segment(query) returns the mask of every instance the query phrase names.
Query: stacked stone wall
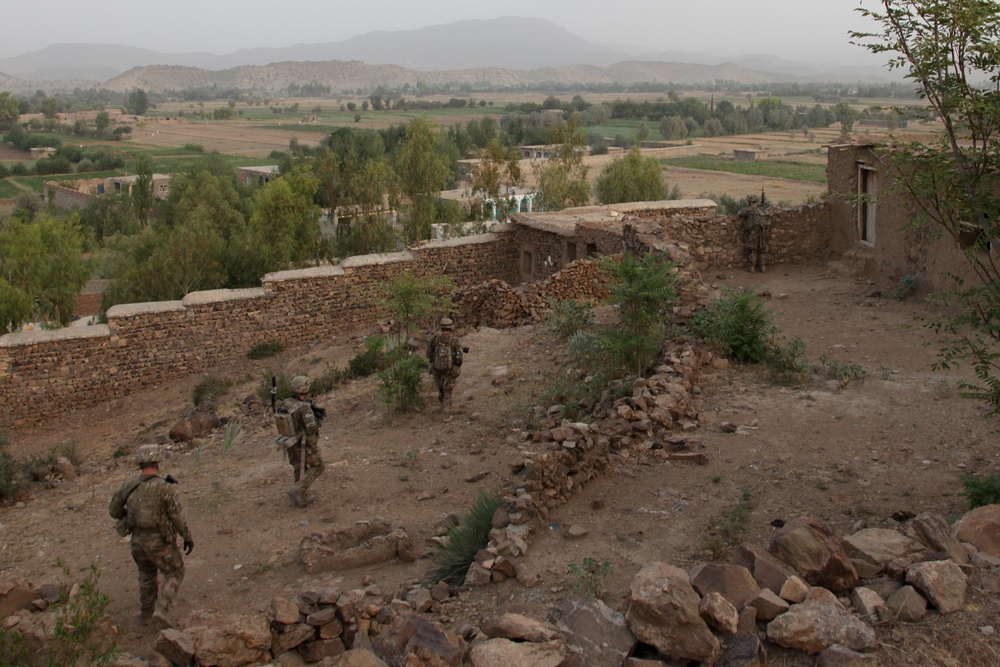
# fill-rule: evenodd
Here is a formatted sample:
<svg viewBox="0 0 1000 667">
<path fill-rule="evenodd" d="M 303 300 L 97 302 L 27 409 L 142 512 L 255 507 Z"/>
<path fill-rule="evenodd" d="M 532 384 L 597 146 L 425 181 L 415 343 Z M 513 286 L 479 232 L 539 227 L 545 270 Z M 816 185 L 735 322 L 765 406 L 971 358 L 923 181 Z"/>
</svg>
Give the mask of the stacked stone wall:
<svg viewBox="0 0 1000 667">
<path fill-rule="evenodd" d="M 195 292 L 178 301 L 114 306 L 107 313 L 108 324 L 51 331 L 34 331 L 0 336 L 0 373 L 6 390 L 0 394 L 0 421 L 17 425 L 35 423 L 78 408 L 94 405 L 184 375 L 206 371 L 245 357 L 254 344 L 274 340 L 288 346 L 308 344 L 370 325 L 379 314 L 380 289 L 401 271 L 450 276 L 459 287 L 494 279 L 515 281 L 515 255 L 508 235 L 488 235 L 420 245 L 405 252 L 349 258 L 341 265 L 267 274 L 262 288 Z"/>
<path fill-rule="evenodd" d="M 505 295 L 469 293 L 469 303 L 478 303 L 491 313 L 467 313 L 468 322 L 488 321 L 494 324 L 537 319 L 546 297 L 600 299 L 603 289 L 588 262 L 572 263 L 571 243 L 578 260 L 593 250 L 602 254 L 672 252 L 696 281 L 699 270 L 743 266 L 736 217 L 707 213 L 705 208 L 651 208 L 634 207 L 600 222 L 506 225 L 494 233 L 418 245 L 399 253 L 348 258 L 343 264 L 265 275 L 261 288 L 190 293 L 181 301 L 116 306 L 107 312 L 108 324 L 53 331 L 36 331 L 0 336 L 0 423 L 20 425 L 40 422 L 73 409 L 95 405 L 177 377 L 210 370 L 245 357 L 254 344 L 272 340 L 289 347 L 311 344 L 369 326 L 380 316 L 381 288 L 402 271 L 451 277 L 457 289 L 490 282 Z M 769 264 L 806 261 L 829 251 L 828 207 L 819 204 L 775 211 Z M 523 274 L 523 252 L 532 253 L 531 276 Z M 529 281 L 536 283 L 527 290 L 513 287 Z"/>
<path fill-rule="evenodd" d="M 721 215 L 714 212 L 703 211 L 668 212 L 652 209 L 647 211 L 635 211 L 626 216 L 624 222 L 624 246 L 627 251 L 640 255 L 649 251 L 651 239 L 671 239 L 686 245 L 697 269 L 743 268 L 747 262 L 741 238 L 741 219 L 735 215 Z M 771 224 L 771 236 L 766 258 L 770 265 L 808 262 L 827 255 L 833 250 L 830 224 L 831 208 L 826 202 L 808 204 L 800 207 L 772 209 L 770 214 Z"/>
</svg>

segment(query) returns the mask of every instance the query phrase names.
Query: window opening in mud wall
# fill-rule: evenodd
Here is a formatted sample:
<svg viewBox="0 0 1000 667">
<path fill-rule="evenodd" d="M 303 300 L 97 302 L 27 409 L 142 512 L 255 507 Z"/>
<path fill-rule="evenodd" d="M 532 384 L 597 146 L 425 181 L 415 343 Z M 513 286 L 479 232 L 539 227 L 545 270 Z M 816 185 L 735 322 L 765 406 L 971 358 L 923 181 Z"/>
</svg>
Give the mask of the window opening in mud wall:
<svg viewBox="0 0 1000 667">
<path fill-rule="evenodd" d="M 860 240 L 865 243 L 875 245 L 875 223 L 876 219 L 877 171 L 861 163 L 858 167 L 858 231 Z"/>
<path fill-rule="evenodd" d="M 589 257 L 598 254 L 597 243 L 586 243 L 586 256 Z"/>
<path fill-rule="evenodd" d="M 521 274 L 523 280 L 530 280 L 533 272 L 533 256 L 531 252 L 527 251 L 522 251 L 521 256 Z"/>
<path fill-rule="evenodd" d="M 566 263 L 567 263 L 577 260 L 577 245 L 569 241 L 566 245 Z"/>
</svg>

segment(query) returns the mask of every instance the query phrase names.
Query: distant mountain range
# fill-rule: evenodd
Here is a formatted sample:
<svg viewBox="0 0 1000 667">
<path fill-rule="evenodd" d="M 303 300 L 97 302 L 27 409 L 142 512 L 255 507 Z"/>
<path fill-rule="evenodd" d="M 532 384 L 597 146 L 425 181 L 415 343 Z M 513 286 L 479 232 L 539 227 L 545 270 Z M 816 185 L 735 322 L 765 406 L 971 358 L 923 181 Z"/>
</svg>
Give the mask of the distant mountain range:
<svg viewBox="0 0 1000 667">
<path fill-rule="evenodd" d="M 430 83 L 462 82 L 513 85 L 536 83 L 604 83 L 669 82 L 695 84 L 727 79 L 750 83 L 785 81 L 873 82 L 890 80 L 885 70 L 798 62 L 760 55 L 728 59 L 670 51 L 644 54 L 641 49 L 596 44 L 578 37 L 548 20 L 514 17 L 485 20 L 470 20 L 406 31 L 377 31 L 338 42 L 240 50 L 226 55 L 207 53 L 166 54 L 138 48 L 103 44 L 56 44 L 23 55 L 0 59 L 0 89 L 32 92 L 37 89 L 52 91 L 94 87 L 127 90 L 138 86 L 150 91 L 212 85 L 276 92 L 291 83 L 326 83 L 336 90 L 361 86 L 391 86 L 421 80 Z"/>
</svg>

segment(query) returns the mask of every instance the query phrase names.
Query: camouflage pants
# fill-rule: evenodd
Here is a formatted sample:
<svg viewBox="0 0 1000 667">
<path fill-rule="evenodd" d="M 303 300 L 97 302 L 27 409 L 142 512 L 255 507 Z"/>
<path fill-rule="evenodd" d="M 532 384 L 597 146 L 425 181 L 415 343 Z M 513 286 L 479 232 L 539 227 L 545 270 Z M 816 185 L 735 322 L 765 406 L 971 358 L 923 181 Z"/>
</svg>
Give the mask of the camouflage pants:
<svg viewBox="0 0 1000 667">
<path fill-rule="evenodd" d="M 451 398 L 459 374 L 455 369 L 447 371 L 433 371 L 433 375 L 436 386 L 438 390 L 438 397 L 442 412 L 450 410 L 451 406 Z"/>
<path fill-rule="evenodd" d="M 308 440 L 303 444 L 294 445 L 287 450 L 288 462 L 292 466 L 295 483 L 291 491 L 302 501 L 307 500 L 309 488 L 323 472 L 325 467 L 321 457 L 317 441 Z M 301 456 L 305 455 L 305 474 L 301 475 L 302 465 Z"/>
<path fill-rule="evenodd" d="M 180 550 L 174 541 L 166 542 L 159 532 L 137 532 L 132 535 L 131 546 L 132 557 L 139 569 L 139 588 L 141 616 L 145 619 L 150 619 L 155 611 L 166 616 L 184 578 L 184 565 Z M 158 588 L 157 578 L 159 573 L 163 574 L 162 586 Z"/>
</svg>

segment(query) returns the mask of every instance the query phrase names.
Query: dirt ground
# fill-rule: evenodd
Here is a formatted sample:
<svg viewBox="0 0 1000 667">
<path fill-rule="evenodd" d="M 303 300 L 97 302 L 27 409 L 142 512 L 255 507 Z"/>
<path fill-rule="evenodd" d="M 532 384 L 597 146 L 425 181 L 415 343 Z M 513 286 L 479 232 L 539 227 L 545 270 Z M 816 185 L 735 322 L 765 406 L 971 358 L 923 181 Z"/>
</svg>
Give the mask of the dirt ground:
<svg viewBox="0 0 1000 667">
<path fill-rule="evenodd" d="M 623 455 L 606 476 L 590 483 L 534 535 L 522 566 L 540 582 L 529 589 L 514 581 L 463 593 L 441 613 L 455 626 L 512 604 L 541 610 L 573 585 L 567 566 L 589 557 L 611 564 L 602 599 L 621 608 L 631 578 L 644 562 L 659 560 L 687 568 L 710 557 L 710 522 L 747 498 L 750 512 L 741 525 L 746 540 L 767 545 L 773 521 L 807 514 L 828 521 L 841 535 L 862 527 L 895 527 L 894 511 L 934 512 L 954 520 L 963 512 L 960 475 L 998 472 L 997 421 L 984 419 L 982 406 L 959 396 L 957 384 L 969 371 L 932 373 L 933 336 L 912 322 L 924 304 L 870 296 L 879 287 L 847 277 L 838 263 L 820 266 L 774 267 L 768 275 L 729 272 L 707 277 L 720 287 L 752 286 L 767 291 L 782 334 L 803 337 L 810 361 L 822 356 L 863 367 L 868 377 L 844 383 L 819 372 L 802 387 L 777 386 L 755 369 L 733 368 L 701 377 L 701 428 L 690 441 L 710 458 L 707 466 L 693 467 Z M 492 489 L 510 482 L 509 464 L 518 460 L 518 440 L 546 383 L 564 367 L 561 347 L 539 325 L 504 331 L 484 329 L 464 334 L 470 351 L 455 393 L 458 413 L 448 420 L 430 410 L 387 417 L 372 379 L 354 381 L 320 399 L 329 411 L 320 442 L 328 470 L 313 488 L 320 500 L 304 510 L 291 509 L 285 494 L 292 475 L 273 445 L 273 427 L 265 414 L 246 415 L 240 405 L 265 370 L 318 373 L 330 363 L 342 365 L 359 349 L 359 338 L 334 337 L 273 359 L 219 368 L 215 374 L 236 382 L 218 407 L 219 414 L 243 419 L 242 434 L 225 455 L 217 435 L 194 449 L 174 448 L 162 471 L 178 477 L 184 510 L 196 541 L 176 608 L 179 619 L 199 610 L 229 613 L 264 612 L 271 598 L 329 585 L 357 588 L 367 576 L 386 593 L 423 578 L 429 559 L 309 577 L 296 560 L 297 545 L 306 534 L 380 516 L 401 523 L 422 548 L 444 514 L 464 512 L 479 488 Z M 74 571 L 96 561 L 127 651 L 152 658 L 152 632 L 136 624 L 137 580 L 126 542 L 116 537 L 106 507 L 115 486 L 132 473 L 130 455 L 136 445 L 166 431 L 188 409 L 197 377 L 186 378 L 91 409 L 68 408 L 62 423 L 10 433 L 16 456 L 42 455 L 60 445 L 70 445 L 82 460 L 77 478 L 49 489 L 38 486 L 24 504 L 0 509 L 0 581 L 23 577 L 38 583 L 60 579 L 55 560 L 61 557 Z M 972 589 L 967 610 L 910 626 L 878 628 L 882 664 L 917 665 L 998 664 L 1000 639 L 980 633 L 980 627 L 1000 624 L 999 603 Z M 806 656 L 775 649 L 771 664 L 812 665 Z M 563 537 L 574 524 L 588 529 L 585 538 L 571 541 Z M 723 420 L 739 425 L 735 434 L 720 430 Z M 429 382 L 424 398 L 436 402 Z"/>
</svg>

